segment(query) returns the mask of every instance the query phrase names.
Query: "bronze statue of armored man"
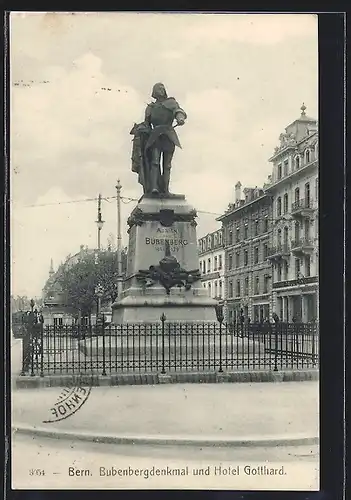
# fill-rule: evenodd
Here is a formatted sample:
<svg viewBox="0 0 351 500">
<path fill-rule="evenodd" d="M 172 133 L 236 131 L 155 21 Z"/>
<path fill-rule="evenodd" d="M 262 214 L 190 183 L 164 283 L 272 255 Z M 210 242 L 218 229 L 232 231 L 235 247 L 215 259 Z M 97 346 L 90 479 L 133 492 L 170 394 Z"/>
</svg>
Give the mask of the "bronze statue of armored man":
<svg viewBox="0 0 351 500">
<path fill-rule="evenodd" d="M 156 83 L 153 88 L 152 97 L 156 100 L 147 106 L 145 113 L 145 121 L 139 124 L 134 124 L 130 134 L 134 136 L 133 140 L 132 161 L 132 171 L 138 173 L 138 182 L 143 186 L 144 194 L 151 194 L 155 196 L 161 195 L 165 196 L 169 195 L 169 188 L 171 164 L 175 149 L 175 146 L 181 147 L 175 128 L 184 124 L 187 117 L 185 111 L 181 109 L 177 101 L 172 97 L 168 97 L 165 87 L 162 83 Z"/>
</svg>

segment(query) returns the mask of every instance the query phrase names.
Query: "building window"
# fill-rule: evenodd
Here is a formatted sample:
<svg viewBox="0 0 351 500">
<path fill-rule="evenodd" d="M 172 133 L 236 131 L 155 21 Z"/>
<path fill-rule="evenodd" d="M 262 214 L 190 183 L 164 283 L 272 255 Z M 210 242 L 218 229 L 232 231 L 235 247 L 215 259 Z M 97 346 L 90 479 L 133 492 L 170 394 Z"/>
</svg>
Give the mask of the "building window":
<svg viewBox="0 0 351 500">
<path fill-rule="evenodd" d="M 310 163 L 310 151 L 308 150 L 306 150 L 306 156 L 305 154 L 306 158 L 306 164 Z"/>
<path fill-rule="evenodd" d="M 218 244 L 218 235 L 216 232 L 214 235 L 214 246 L 215 248 Z"/>
<path fill-rule="evenodd" d="M 229 270 L 231 270 L 233 266 L 233 256 L 231 253 L 228 257 L 228 266 Z"/>
<path fill-rule="evenodd" d="M 299 169 L 300 167 L 300 158 L 298 155 L 295 159 L 295 165 L 296 169 Z"/>
<path fill-rule="evenodd" d="M 250 278 L 246 277 L 244 283 L 244 292 L 245 296 L 248 296 L 249 294 L 249 279 Z"/>
<path fill-rule="evenodd" d="M 269 289 L 269 278 L 270 280 L 269 276 L 265 275 L 264 278 L 264 288 L 263 293 L 268 293 Z"/>
<path fill-rule="evenodd" d="M 298 187 L 295 190 L 295 203 L 299 203 L 300 197 L 300 191 Z"/>
<path fill-rule="evenodd" d="M 299 242 L 300 238 L 300 225 L 298 221 L 296 221 L 295 224 L 295 242 Z"/>
<path fill-rule="evenodd" d="M 216 255 L 214 258 L 214 271 L 218 270 L 217 269 L 218 263 L 218 258 Z"/>
<path fill-rule="evenodd" d="M 308 277 L 311 275 L 311 262 L 310 257 L 308 254 L 305 258 L 305 276 Z"/>
<path fill-rule="evenodd" d="M 278 264 L 277 267 L 277 281 L 281 281 L 282 279 L 282 268 L 281 264 Z"/>
<path fill-rule="evenodd" d="M 284 163 L 284 176 L 287 176 L 288 174 L 288 164 L 289 164 L 288 160 L 285 160 Z"/>
<path fill-rule="evenodd" d="M 248 251 L 246 250 L 244 250 L 244 266 L 247 266 L 248 264 Z"/>
<path fill-rule="evenodd" d="M 207 273 L 206 272 L 206 262 L 204 259 L 203 264 L 203 274 Z"/>
<path fill-rule="evenodd" d="M 282 243 L 281 239 L 282 239 L 281 229 L 278 229 L 277 234 L 277 240 L 278 248 L 281 247 L 281 243 Z"/>
<path fill-rule="evenodd" d="M 236 296 L 239 297 L 241 296 L 240 281 L 241 280 L 237 280 L 236 287 Z"/>
<path fill-rule="evenodd" d="M 255 279 L 255 295 L 259 295 L 260 293 L 260 280 L 258 275 Z"/>
<path fill-rule="evenodd" d="M 285 248 L 287 248 L 289 239 L 289 229 L 288 227 L 284 227 L 284 244 Z"/>
<path fill-rule="evenodd" d="M 269 228 L 269 221 L 267 216 L 265 216 L 264 223 L 264 232 L 268 232 Z"/>
<path fill-rule="evenodd" d="M 318 200 L 318 179 L 316 179 L 315 182 L 315 199 Z"/>
<path fill-rule="evenodd" d="M 222 231 L 220 231 L 218 235 L 219 243 L 219 245 L 222 245 L 222 241 L 223 243 L 222 238 Z"/>
<path fill-rule="evenodd" d="M 248 225 L 249 224 L 245 223 L 244 228 L 244 239 L 248 239 Z"/>
<path fill-rule="evenodd" d="M 289 209 L 288 204 L 289 204 L 288 195 L 286 192 L 284 195 L 284 200 L 283 204 L 284 214 L 288 213 Z"/>
<path fill-rule="evenodd" d="M 202 262 L 200 259 L 199 264 L 200 272 L 203 273 Z"/>
<path fill-rule="evenodd" d="M 229 297 L 233 297 L 233 282 L 231 281 L 229 281 Z"/>
<path fill-rule="evenodd" d="M 219 255 L 219 262 L 218 269 L 221 270 L 222 268 L 222 255 Z"/>
<path fill-rule="evenodd" d="M 211 271 L 211 259 L 208 259 L 207 264 L 207 272 L 210 273 Z"/>
<path fill-rule="evenodd" d="M 212 245 L 210 244 L 212 243 L 211 240 L 211 236 L 208 236 L 207 241 L 207 249 L 210 250 Z"/>
<path fill-rule="evenodd" d="M 308 241 L 309 241 L 310 237 L 310 222 L 307 218 L 305 221 L 305 240 Z"/>
<path fill-rule="evenodd" d="M 282 214 L 282 208 L 281 197 L 278 197 L 277 202 L 277 215 L 279 218 Z"/>
<path fill-rule="evenodd" d="M 209 296 L 212 297 L 211 288 L 211 283 L 209 282 L 208 284 Z"/>
<path fill-rule="evenodd" d="M 236 258 L 235 263 L 237 269 L 240 265 L 240 252 L 236 252 Z"/>
<path fill-rule="evenodd" d="M 300 260 L 301 259 L 297 258 L 295 260 L 295 277 L 298 279 L 300 276 Z"/>
<path fill-rule="evenodd" d="M 278 179 L 279 181 L 282 177 L 282 164 L 278 164 Z"/>
<path fill-rule="evenodd" d="M 257 247 L 255 247 L 254 252 L 254 264 L 258 264 L 259 260 L 259 248 Z"/>
<path fill-rule="evenodd" d="M 219 281 L 219 298 L 222 298 L 222 281 Z"/>
<path fill-rule="evenodd" d="M 206 288 L 206 283 L 203 283 L 203 287 Z"/>
<path fill-rule="evenodd" d="M 264 259 L 267 259 L 268 255 L 268 245 L 266 242 L 263 247 L 263 253 Z"/>
<path fill-rule="evenodd" d="M 229 230 L 228 233 L 228 245 L 232 245 L 233 243 L 233 234 L 232 230 Z"/>
<path fill-rule="evenodd" d="M 288 264 L 285 260 L 283 267 L 284 271 L 284 279 L 287 280 L 288 280 Z"/>
<path fill-rule="evenodd" d="M 215 281 L 214 286 L 214 297 L 218 297 L 218 285 L 217 281 Z"/>
<path fill-rule="evenodd" d="M 256 220 L 255 221 L 254 228 L 255 226 L 254 232 L 255 236 L 258 236 L 259 232 L 259 222 L 260 221 Z"/>
<path fill-rule="evenodd" d="M 239 242 L 240 240 L 240 228 L 238 225 L 236 228 L 236 241 Z"/>
<path fill-rule="evenodd" d="M 305 206 L 306 208 L 310 208 L 310 185 L 311 184 L 307 183 L 305 185 Z"/>
<path fill-rule="evenodd" d="M 61 317 L 57 318 L 55 318 L 53 319 L 54 323 L 54 326 L 57 326 L 55 327 L 60 326 L 58 327 L 62 326 L 63 326 L 63 318 Z"/>
</svg>

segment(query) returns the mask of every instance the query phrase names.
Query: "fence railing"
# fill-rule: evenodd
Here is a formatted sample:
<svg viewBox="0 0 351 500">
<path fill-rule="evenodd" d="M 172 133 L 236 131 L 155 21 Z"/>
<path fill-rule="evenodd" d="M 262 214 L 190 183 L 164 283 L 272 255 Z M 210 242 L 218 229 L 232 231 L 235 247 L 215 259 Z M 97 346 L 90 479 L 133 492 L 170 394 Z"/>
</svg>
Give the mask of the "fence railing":
<svg viewBox="0 0 351 500">
<path fill-rule="evenodd" d="M 33 325 L 22 339 L 23 352 L 22 375 L 78 374 L 151 373 L 164 373 L 178 371 L 205 372 L 216 372 L 235 371 L 300 369 L 317 367 L 319 338 L 317 324 L 279 323 L 246 324 L 204 323 L 173 323 L 163 320 L 158 323 L 111 325 L 104 328 L 95 325 L 90 327 Z"/>
</svg>

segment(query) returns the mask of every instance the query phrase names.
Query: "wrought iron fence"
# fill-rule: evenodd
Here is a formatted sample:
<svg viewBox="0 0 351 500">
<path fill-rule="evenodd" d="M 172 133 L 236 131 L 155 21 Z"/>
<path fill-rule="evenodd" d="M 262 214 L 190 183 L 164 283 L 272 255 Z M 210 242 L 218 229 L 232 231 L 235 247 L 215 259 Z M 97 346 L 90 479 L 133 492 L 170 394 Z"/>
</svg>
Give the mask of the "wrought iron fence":
<svg viewBox="0 0 351 500">
<path fill-rule="evenodd" d="M 160 323 L 151 323 L 112 325 L 103 328 L 96 325 L 88 327 L 76 326 L 55 326 L 33 325 L 22 339 L 23 351 L 22 375 L 79 374 L 148 373 L 164 373 L 177 371 L 200 372 L 218 372 L 235 371 L 300 369 L 317 367 L 319 338 L 317 324 L 279 323 L 246 324 L 204 323 L 170 323 L 162 316 Z"/>
</svg>

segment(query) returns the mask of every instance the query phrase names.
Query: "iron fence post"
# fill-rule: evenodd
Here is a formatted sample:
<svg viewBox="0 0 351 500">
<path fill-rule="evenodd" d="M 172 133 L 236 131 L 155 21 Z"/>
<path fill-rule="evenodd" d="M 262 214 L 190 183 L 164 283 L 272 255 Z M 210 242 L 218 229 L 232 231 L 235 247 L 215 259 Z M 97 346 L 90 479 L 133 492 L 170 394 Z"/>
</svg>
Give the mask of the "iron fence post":
<svg viewBox="0 0 351 500">
<path fill-rule="evenodd" d="M 103 367 L 102 376 L 106 376 L 106 369 L 105 362 L 106 364 L 105 355 L 105 326 L 104 315 L 102 315 L 102 339 L 103 357 L 102 361 L 103 363 Z"/>
<path fill-rule="evenodd" d="M 278 322 L 274 323 L 273 328 L 275 344 L 274 355 L 274 371 L 278 371 L 277 363 L 278 357 Z"/>
<path fill-rule="evenodd" d="M 44 343 L 44 327 L 43 323 L 40 323 L 40 377 L 44 377 L 43 361 Z"/>
<path fill-rule="evenodd" d="M 165 325 L 166 317 L 164 313 L 163 312 L 160 318 L 162 326 L 162 368 L 161 373 L 164 374 L 165 374 L 165 341 L 164 343 L 165 337 Z"/>
<path fill-rule="evenodd" d="M 219 372 L 221 373 L 223 372 L 222 363 L 222 327 L 223 319 L 222 317 L 219 323 L 219 347 L 220 351 L 219 368 Z"/>
<path fill-rule="evenodd" d="M 28 321 L 24 326 L 24 334 L 21 340 L 22 340 L 22 367 L 21 376 L 24 376 L 29 367 L 29 358 L 30 338 L 30 334 Z"/>
</svg>

